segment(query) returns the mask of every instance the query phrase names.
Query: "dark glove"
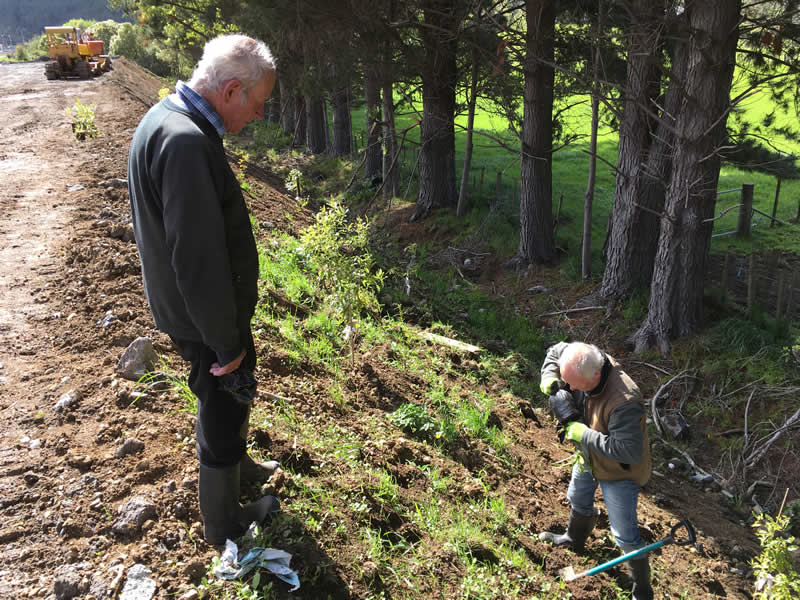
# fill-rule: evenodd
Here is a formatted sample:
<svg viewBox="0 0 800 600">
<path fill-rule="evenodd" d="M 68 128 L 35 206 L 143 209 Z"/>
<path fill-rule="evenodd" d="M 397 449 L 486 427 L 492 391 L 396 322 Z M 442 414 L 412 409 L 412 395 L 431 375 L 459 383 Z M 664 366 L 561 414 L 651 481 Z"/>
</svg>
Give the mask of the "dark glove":
<svg viewBox="0 0 800 600">
<path fill-rule="evenodd" d="M 217 377 L 220 388 L 231 395 L 236 402 L 245 405 L 249 405 L 255 397 L 257 388 L 257 382 L 251 370 L 244 368 L 240 368 L 230 373 Z"/>
<path fill-rule="evenodd" d="M 558 421 L 560 425 L 564 425 L 570 422 L 580 420 L 580 414 L 578 410 L 573 396 L 571 392 L 565 389 L 561 389 L 549 396 L 549 405 L 551 411 Z"/>
</svg>

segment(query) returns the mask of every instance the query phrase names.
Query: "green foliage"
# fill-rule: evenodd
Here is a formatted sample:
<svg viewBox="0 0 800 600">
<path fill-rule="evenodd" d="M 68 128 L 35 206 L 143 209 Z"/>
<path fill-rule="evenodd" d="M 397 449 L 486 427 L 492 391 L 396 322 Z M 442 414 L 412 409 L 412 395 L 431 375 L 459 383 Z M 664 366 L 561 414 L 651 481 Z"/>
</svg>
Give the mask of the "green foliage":
<svg viewBox="0 0 800 600">
<path fill-rule="evenodd" d="M 384 276 L 380 269 L 374 270 L 374 259 L 368 247 L 368 237 L 369 225 L 366 219 L 347 220 L 347 210 L 341 203 L 335 202 L 318 212 L 314 223 L 303 232 L 301 243 L 314 267 L 319 284 L 326 293 L 328 303 L 343 316 L 345 322 L 352 327 L 355 319 L 362 311 L 378 312 L 379 307 L 376 294 L 380 291 Z"/>
<path fill-rule="evenodd" d="M 136 61 L 145 51 L 144 42 L 147 36 L 146 30 L 142 27 L 134 25 L 130 23 L 123 23 L 118 27 L 116 33 L 111 37 L 109 52 L 115 55 L 122 55 L 131 60 Z"/>
<path fill-rule="evenodd" d="M 437 424 L 429 415 L 425 406 L 413 403 L 406 403 L 388 416 L 389 420 L 409 434 L 425 439 L 431 439 L 435 434 L 437 430 Z"/>
<path fill-rule="evenodd" d="M 280 125 L 266 121 L 256 120 L 248 125 L 248 130 L 252 135 L 257 146 L 265 151 L 270 150 L 287 148 L 291 143 L 293 136 L 285 132 Z"/>
<path fill-rule="evenodd" d="M 797 550 L 794 537 L 785 533 L 789 528 L 790 517 L 783 515 L 779 515 L 774 518 L 767 514 L 761 514 L 756 519 L 753 526 L 756 530 L 762 549 L 762 553 L 751 562 L 757 579 L 755 599 L 790 600 L 800 596 L 800 576 L 794 568 L 792 552 Z"/>
<path fill-rule="evenodd" d="M 73 27 L 77 28 L 82 32 L 89 30 L 96 21 L 88 19 L 80 18 L 72 18 L 62 24 L 65 27 Z"/>
<path fill-rule="evenodd" d="M 76 139 L 83 141 L 87 138 L 95 138 L 100 133 L 95 124 L 95 111 L 96 105 L 88 105 L 82 104 L 77 97 L 74 106 L 66 109 L 67 116 L 71 118 L 72 122 L 72 129 Z"/>
<path fill-rule="evenodd" d="M 112 39 L 117 33 L 122 24 L 113 20 L 105 20 L 92 24 L 89 30 L 95 38 L 104 41 L 104 49 L 106 53 L 110 53 L 111 43 Z"/>
<path fill-rule="evenodd" d="M 280 289 L 289 299 L 298 304 L 310 306 L 314 303 L 315 291 L 310 279 L 311 271 L 308 261 L 308 256 L 298 240 L 288 235 L 282 235 L 279 239 L 273 240 L 268 247 L 261 248 L 260 273 L 260 280 L 273 289 Z"/>
<path fill-rule="evenodd" d="M 191 60 L 163 44 L 149 27 L 127 23 L 122 23 L 113 36 L 107 49 L 109 54 L 122 55 L 158 75 L 162 76 L 187 75 L 186 63 Z"/>
</svg>

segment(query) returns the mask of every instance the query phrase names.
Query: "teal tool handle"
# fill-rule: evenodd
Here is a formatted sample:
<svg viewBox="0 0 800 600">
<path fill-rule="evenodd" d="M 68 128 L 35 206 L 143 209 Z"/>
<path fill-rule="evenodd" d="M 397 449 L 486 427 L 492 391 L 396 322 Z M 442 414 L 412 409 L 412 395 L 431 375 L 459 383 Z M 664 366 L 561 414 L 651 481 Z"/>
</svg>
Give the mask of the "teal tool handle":
<svg viewBox="0 0 800 600">
<path fill-rule="evenodd" d="M 584 572 L 579 576 L 590 576 L 604 571 L 618 564 L 629 560 L 634 559 L 660 547 L 672 540 L 668 537 L 664 539 L 650 544 L 637 550 L 628 553 Z"/>
<path fill-rule="evenodd" d="M 671 528 L 669 535 L 661 540 L 650 544 L 644 547 L 626 554 L 581 573 L 578 577 L 594 575 L 610 568 L 618 564 L 644 555 L 666 544 L 673 543 L 680 546 L 683 546 L 696 543 L 696 537 L 694 529 L 688 520 L 682 520 Z M 677 539 L 676 535 L 682 529 L 686 529 L 686 539 Z"/>
</svg>

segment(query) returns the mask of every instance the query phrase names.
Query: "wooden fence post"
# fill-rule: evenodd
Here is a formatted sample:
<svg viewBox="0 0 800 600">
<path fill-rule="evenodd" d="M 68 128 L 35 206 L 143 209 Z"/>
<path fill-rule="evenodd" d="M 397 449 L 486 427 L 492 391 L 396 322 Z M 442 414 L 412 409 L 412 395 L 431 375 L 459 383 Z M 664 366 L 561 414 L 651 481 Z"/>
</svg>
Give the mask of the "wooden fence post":
<svg viewBox="0 0 800 600">
<path fill-rule="evenodd" d="M 480 181 L 479 194 L 483 193 L 482 192 L 482 187 L 484 183 L 484 175 L 485 167 L 481 167 L 480 177 Z"/>
<path fill-rule="evenodd" d="M 750 235 L 752 219 L 752 211 L 754 191 L 754 184 L 750 183 L 742 183 L 741 203 L 737 228 L 737 235 L 742 237 Z"/>
<path fill-rule="evenodd" d="M 781 316 L 781 310 L 785 293 L 785 276 L 782 269 L 778 271 L 776 299 L 775 316 L 776 320 L 780 320 Z"/>
<path fill-rule="evenodd" d="M 720 283 L 721 287 L 721 297 L 723 305 L 727 299 L 728 291 L 728 274 L 730 258 L 730 253 L 726 252 L 724 259 L 723 266 Z"/>
<path fill-rule="evenodd" d="M 497 173 L 496 192 L 496 201 L 499 202 L 501 198 L 502 178 L 502 173 L 501 171 Z"/>
<path fill-rule="evenodd" d="M 777 176 L 776 190 L 772 213 L 772 219 L 770 222 L 770 229 L 775 225 L 775 220 L 778 204 L 781 185 L 782 180 L 780 176 Z"/>
<path fill-rule="evenodd" d="M 753 305 L 755 293 L 755 256 L 751 253 L 749 257 L 749 262 L 747 278 L 748 283 L 747 292 L 747 311 L 748 317 L 752 317 L 753 313 Z"/>
<path fill-rule="evenodd" d="M 798 284 L 798 271 L 795 270 L 792 275 L 789 286 L 788 286 L 786 302 L 784 312 L 789 320 L 792 320 L 793 312 L 793 293 Z"/>
</svg>

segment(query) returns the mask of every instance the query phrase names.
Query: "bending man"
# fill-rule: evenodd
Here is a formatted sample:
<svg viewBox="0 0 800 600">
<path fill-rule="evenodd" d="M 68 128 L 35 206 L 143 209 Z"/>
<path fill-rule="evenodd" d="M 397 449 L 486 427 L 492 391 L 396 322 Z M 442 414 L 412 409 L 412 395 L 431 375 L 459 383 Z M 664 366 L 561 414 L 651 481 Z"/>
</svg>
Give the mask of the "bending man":
<svg viewBox="0 0 800 600">
<path fill-rule="evenodd" d="M 577 552 L 583 551 L 585 542 L 595 523 L 594 494 L 599 483 L 607 510 L 611 529 L 617 544 L 626 553 L 644 546 L 638 527 L 637 506 L 639 492 L 651 476 L 651 457 L 641 393 L 636 385 L 612 358 L 594 346 L 582 343 L 560 343 L 549 348 L 541 370 L 541 391 L 551 396 L 551 404 L 557 416 L 566 415 L 565 436 L 577 444 L 588 463 L 575 462 L 567 494 L 572 509 L 566 533 L 541 532 L 540 538 L 558 545 L 569 545 Z M 629 568 L 634 582 L 632 598 L 636 600 L 651 600 L 653 596 L 648 557 L 629 561 Z"/>
</svg>

